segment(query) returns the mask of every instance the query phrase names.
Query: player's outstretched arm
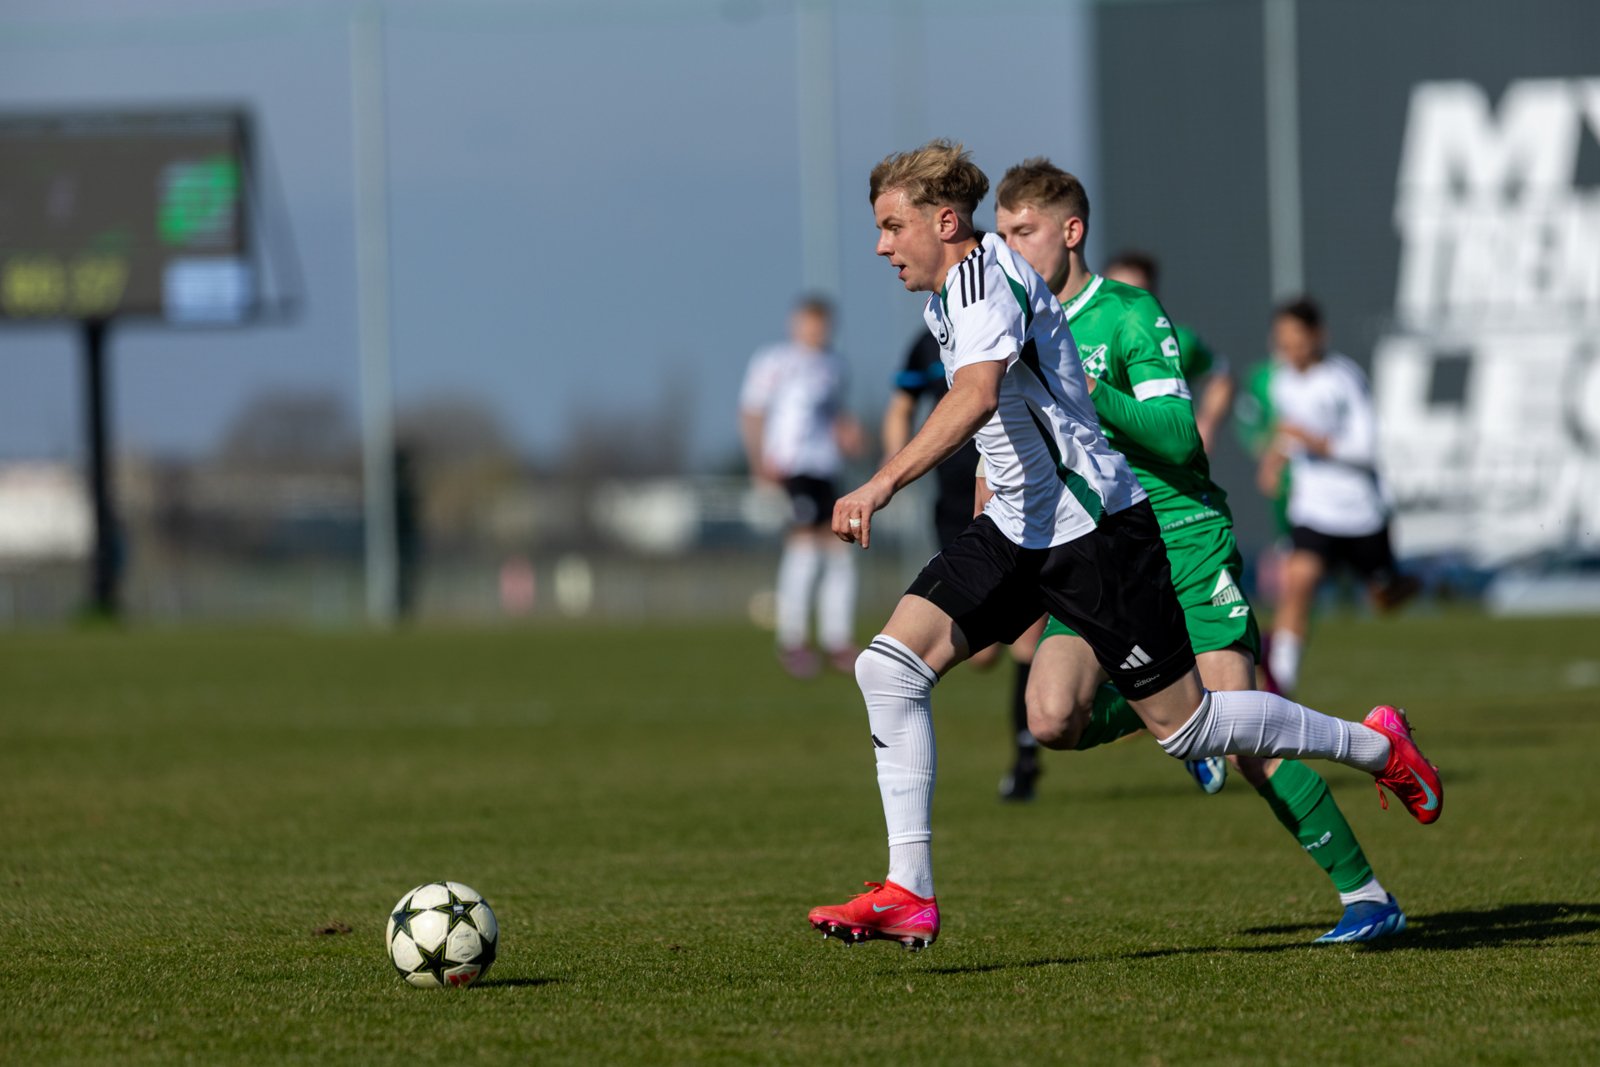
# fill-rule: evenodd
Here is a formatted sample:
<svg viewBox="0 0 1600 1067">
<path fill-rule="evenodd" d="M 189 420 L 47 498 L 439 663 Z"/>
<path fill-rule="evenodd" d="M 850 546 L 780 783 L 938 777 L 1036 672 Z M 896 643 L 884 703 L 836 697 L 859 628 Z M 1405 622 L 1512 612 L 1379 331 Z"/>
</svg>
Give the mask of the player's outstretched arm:
<svg viewBox="0 0 1600 1067">
<path fill-rule="evenodd" d="M 1000 384 L 1007 368 L 1007 360 L 985 360 L 957 370 L 950 389 L 907 445 L 889 459 L 867 483 L 836 501 L 832 531 L 843 540 L 869 547 L 871 516 L 886 505 L 897 491 L 922 476 L 961 447 L 993 416 L 998 407 Z"/>
<path fill-rule="evenodd" d="M 1188 464 L 1204 449 L 1190 402 L 1179 396 L 1160 396 L 1141 401 L 1100 380 L 1093 389 L 1092 401 L 1102 420 L 1147 451 L 1173 464 Z"/>
</svg>

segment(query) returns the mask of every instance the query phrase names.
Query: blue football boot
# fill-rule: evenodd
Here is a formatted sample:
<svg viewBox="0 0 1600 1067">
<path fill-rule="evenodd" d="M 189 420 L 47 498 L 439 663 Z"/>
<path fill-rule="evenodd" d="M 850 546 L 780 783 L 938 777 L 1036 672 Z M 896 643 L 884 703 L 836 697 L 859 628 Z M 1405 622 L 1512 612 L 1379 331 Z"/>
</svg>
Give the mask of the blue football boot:
<svg viewBox="0 0 1600 1067">
<path fill-rule="evenodd" d="M 1227 760 L 1223 757 L 1208 757 L 1208 758 L 1184 761 L 1186 769 L 1205 793 L 1213 796 L 1222 789 L 1226 781 L 1228 768 Z"/>
<path fill-rule="evenodd" d="M 1347 906 L 1341 919 L 1337 925 L 1313 942 L 1319 944 L 1369 941 L 1399 933 L 1406 929 L 1407 919 L 1392 895 L 1388 895 L 1384 903 L 1360 901 Z"/>
</svg>

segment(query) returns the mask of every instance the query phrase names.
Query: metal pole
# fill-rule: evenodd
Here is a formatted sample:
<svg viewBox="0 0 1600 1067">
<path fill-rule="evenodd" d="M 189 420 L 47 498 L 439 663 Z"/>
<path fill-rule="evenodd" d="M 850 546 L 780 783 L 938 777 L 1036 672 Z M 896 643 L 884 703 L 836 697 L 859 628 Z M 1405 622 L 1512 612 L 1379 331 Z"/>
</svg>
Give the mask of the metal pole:
<svg viewBox="0 0 1600 1067">
<path fill-rule="evenodd" d="M 834 89 L 834 34 L 832 6 L 824 0 L 805 0 L 797 6 L 797 89 L 802 241 L 802 283 L 807 290 L 833 295 L 839 291 L 836 105 Z"/>
<path fill-rule="evenodd" d="M 117 523 L 113 496 L 109 442 L 106 360 L 106 344 L 109 325 L 104 319 L 82 321 L 88 476 L 93 526 L 93 539 L 89 591 L 89 610 L 93 615 L 113 619 L 119 614 L 118 579 Z"/>
<path fill-rule="evenodd" d="M 351 28 L 351 72 L 356 231 L 357 297 L 363 449 L 363 480 L 365 527 L 365 598 L 368 621 L 384 626 L 397 617 L 398 577 L 394 480 L 394 439 L 391 362 L 384 49 L 382 11 L 375 3 L 354 9 Z"/>
<path fill-rule="evenodd" d="M 1297 0 L 1263 0 L 1263 50 L 1265 84 L 1266 151 L 1269 240 L 1269 277 L 1274 300 L 1302 292 L 1305 286 L 1299 137 Z"/>
</svg>

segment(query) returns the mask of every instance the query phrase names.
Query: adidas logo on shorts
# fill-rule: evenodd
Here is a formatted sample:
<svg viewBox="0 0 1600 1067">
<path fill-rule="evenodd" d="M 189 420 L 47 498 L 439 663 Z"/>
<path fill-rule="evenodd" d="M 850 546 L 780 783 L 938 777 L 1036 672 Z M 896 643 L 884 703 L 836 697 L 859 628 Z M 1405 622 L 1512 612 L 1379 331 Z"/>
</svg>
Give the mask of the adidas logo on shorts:
<svg viewBox="0 0 1600 1067">
<path fill-rule="evenodd" d="M 1135 670 L 1149 665 L 1152 661 L 1148 654 L 1140 646 L 1135 645 L 1130 654 L 1120 665 L 1122 670 Z"/>
</svg>

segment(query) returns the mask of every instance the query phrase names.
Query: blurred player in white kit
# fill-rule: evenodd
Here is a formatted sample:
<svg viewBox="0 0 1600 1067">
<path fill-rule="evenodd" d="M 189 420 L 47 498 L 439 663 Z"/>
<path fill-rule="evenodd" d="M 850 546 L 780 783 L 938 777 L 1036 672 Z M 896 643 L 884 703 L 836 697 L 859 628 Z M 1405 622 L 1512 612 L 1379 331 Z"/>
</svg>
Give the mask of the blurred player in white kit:
<svg viewBox="0 0 1600 1067">
<path fill-rule="evenodd" d="M 1269 393 L 1275 420 L 1273 441 L 1263 458 L 1258 483 L 1269 496 L 1280 490 L 1284 465 L 1289 466 L 1287 513 L 1293 550 L 1287 560 L 1269 648 L 1269 668 L 1276 683 L 1287 693 L 1295 691 L 1316 589 L 1324 577 L 1346 566 L 1364 582 L 1373 605 L 1381 612 L 1393 611 L 1415 595 L 1420 583 L 1399 572 L 1391 545 L 1388 502 L 1377 470 L 1376 416 L 1366 376 L 1350 358 L 1329 349 L 1321 308 L 1304 296 L 1279 306 L 1271 328 L 1275 362 Z"/>
<path fill-rule="evenodd" d="M 857 580 L 850 548 L 832 535 L 830 527 L 837 490 L 835 480 L 846 457 L 860 453 L 864 437 L 860 425 L 843 407 L 846 363 L 832 348 L 833 309 L 827 300 L 814 294 L 798 301 L 790 317 L 790 341 L 759 349 L 751 359 L 740 397 L 741 432 L 752 478 L 782 488 L 789 496 L 792 514 L 778 569 L 776 592 L 776 626 L 779 661 L 793 677 L 812 677 L 821 669 L 823 658 L 840 671 L 853 672 L 856 653 L 853 631 Z M 808 623 L 814 590 L 817 604 L 817 653 L 808 644 Z"/>
</svg>

